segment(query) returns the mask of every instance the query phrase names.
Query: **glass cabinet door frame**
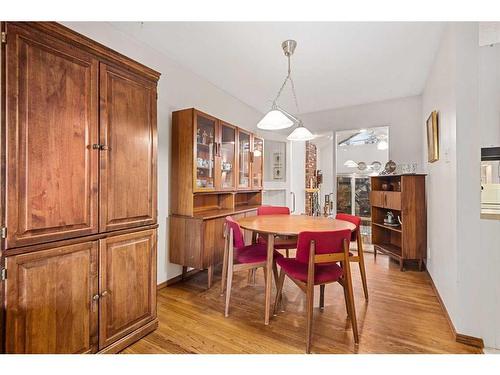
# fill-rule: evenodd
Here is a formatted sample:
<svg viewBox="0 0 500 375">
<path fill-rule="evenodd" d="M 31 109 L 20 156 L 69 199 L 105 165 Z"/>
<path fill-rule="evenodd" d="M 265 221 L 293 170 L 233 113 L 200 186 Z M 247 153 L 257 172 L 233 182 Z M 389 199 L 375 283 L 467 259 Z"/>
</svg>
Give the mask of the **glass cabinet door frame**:
<svg viewBox="0 0 500 375">
<path fill-rule="evenodd" d="M 238 132 L 239 128 L 236 126 L 221 120 L 219 120 L 219 124 L 218 128 L 217 139 L 218 144 L 217 149 L 217 153 L 216 157 L 218 160 L 216 163 L 216 175 L 218 178 L 217 190 L 226 191 L 233 191 L 237 189 L 239 173 L 238 166 L 239 159 L 238 138 Z M 223 127 L 232 128 L 234 131 L 234 144 L 233 167 L 233 183 L 231 187 L 224 188 L 222 185 L 222 151 L 223 131 Z"/>
<path fill-rule="evenodd" d="M 237 171 L 236 180 L 237 178 L 236 184 L 237 190 L 252 190 L 252 172 L 251 167 L 252 169 L 251 157 L 253 144 L 252 140 L 253 134 L 238 127 L 237 132 L 237 158 L 236 156 L 237 162 Z M 240 186 L 240 176 L 239 174 L 242 167 L 239 162 L 240 156 L 240 133 L 243 133 L 249 136 L 249 150 L 248 173 L 248 186 Z"/>
<path fill-rule="evenodd" d="M 193 177 L 193 192 L 216 191 L 218 188 L 218 184 L 220 184 L 220 176 L 217 172 L 220 168 L 220 166 L 218 167 L 217 149 L 219 129 L 220 128 L 219 123 L 220 121 L 216 118 L 198 110 L 194 110 L 193 113 Z M 214 122 L 214 141 L 213 152 L 214 168 L 213 166 L 214 174 L 214 182 L 213 187 L 201 187 L 197 186 L 197 129 L 198 125 L 197 120 L 198 116 L 202 117 Z"/>
<path fill-rule="evenodd" d="M 251 187 L 252 190 L 262 190 L 263 188 L 263 177 L 264 155 L 265 149 L 264 143 L 264 139 L 260 137 L 258 137 L 252 134 L 251 137 L 251 153 L 250 157 L 251 163 L 250 171 Z M 256 139 L 262 141 L 262 149 L 261 162 L 261 166 L 260 170 L 262 178 L 261 179 L 261 185 L 259 186 L 254 186 L 253 179 L 253 174 L 255 165 L 254 164 L 255 154 L 254 156 L 255 150 L 255 141 Z"/>
</svg>

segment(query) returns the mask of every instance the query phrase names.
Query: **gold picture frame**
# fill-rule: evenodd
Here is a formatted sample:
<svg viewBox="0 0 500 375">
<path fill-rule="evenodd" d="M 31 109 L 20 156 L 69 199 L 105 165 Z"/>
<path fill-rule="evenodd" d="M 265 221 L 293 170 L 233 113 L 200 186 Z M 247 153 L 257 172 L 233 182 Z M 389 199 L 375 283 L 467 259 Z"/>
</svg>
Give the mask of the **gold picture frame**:
<svg viewBox="0 0 500 375">
<path fill-rule="evenodd" d="M 428 162 L 431 163 L 439 160 L 439 142 L 438 119 L 438 115 L 437 111 L 433 111 L 428 118 L 426 122 L 427 134 L 427 142 Z"/>
</svg>

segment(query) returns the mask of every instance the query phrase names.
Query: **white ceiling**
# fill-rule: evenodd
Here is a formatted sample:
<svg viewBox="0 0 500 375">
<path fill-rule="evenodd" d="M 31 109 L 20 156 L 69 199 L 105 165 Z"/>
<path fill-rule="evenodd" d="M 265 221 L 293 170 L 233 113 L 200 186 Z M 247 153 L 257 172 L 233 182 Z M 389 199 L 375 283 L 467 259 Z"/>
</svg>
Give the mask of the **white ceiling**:
<svg viewBox="0 0 500 375">
<path fill-rule="evenodd" d="M 281 41 L 294 38 L 299 44 L 292 59 L 292 73 L 294 77 L 300 108 L 300 113 L 304 113 L 420 94 L 435 56 L 444 27 L 444 23 L 416 22 L 273 22 L 261 23 L 205 22 L 112 22 L 113 26 L 162 52 L 170 58 L 261 112 L 267 111 L 286 74 L 287 63 L 281 48 Z M 296 113 L 289 90 L 280 103 L 285 108 Z"/>
</svg>

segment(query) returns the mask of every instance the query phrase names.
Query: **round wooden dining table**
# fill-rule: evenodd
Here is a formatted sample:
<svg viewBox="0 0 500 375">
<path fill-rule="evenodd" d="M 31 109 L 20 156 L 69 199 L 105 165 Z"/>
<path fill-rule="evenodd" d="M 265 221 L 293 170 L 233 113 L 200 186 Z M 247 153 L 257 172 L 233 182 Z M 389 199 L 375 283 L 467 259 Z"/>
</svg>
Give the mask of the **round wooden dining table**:
<svg viewBox="0 0 500 375">
<path fill-rule="evenodd" d="M 301 215 L 257 215 L 236 220 L 243 229 L 262 234 L 267 235 L 267 256 L 265 294 L 265 324 L 269 325 L 271 300 L 272 272 L 274 241 L 275 236 L 279 235 L 286 236 L 297 236 L 300 232 L 307 231 L 330 231 L 347 230 L 354 231 L 356 226 L 349 222 L 330 218 Z"/>
</svg>

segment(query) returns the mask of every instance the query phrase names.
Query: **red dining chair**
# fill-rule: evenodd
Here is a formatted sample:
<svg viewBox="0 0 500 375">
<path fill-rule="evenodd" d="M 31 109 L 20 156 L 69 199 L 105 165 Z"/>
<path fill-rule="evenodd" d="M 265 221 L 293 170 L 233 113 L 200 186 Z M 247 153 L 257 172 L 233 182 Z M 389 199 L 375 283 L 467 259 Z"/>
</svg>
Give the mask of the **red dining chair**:
<svg viewBox="0 0 500 375">
<path fill-rule="evenodd" d="M 365 299 L 368 300 L 368 292 L 365 267 L 364 256 L 360 227 L 361 223 L 361 218 L 356 216 L 347 214 L 340 213 L 336 215 L 336 219 L 346 221 L 356 225 L 356 230 L 352 232 L 350 240 L 352 242 L 357 241 L 357 250 L 358 254 L 359 255 L 355 256 L 350 252 L 350 262 L 357 262 L 359 265 Z"/>
<path fill-rule="evenodd" d="M 277 258 L 276 262 L 281 268 L 277 286 L 277 291 L 274 309 L 276 315 L 281 301 L 281 297 L 285 276 L 289 277 L 306 295 L 307 324 L 306 329 L 306 352 L 310 353 L 312 330 L 314 291 L 314 285 L 320 285 L 320 308 L 324 308 L 324 296 L 325 284 L 339 282 L 344 290 L 344 297 L 348 315 L 352 323 L 352 328 L 355 344 L 359 343 L 358 333 L 352 287 L 349 257 L 349 242 L 351 235 L 351 231 L 347 230 L 339 231 L 315 232 L 300 232 L 298 238 L 296 258 Z"/>
<path fill-rule="evenodd" d="M 226 289 L 225 315 L 227 318 L 229 311 L 229 306 L 232 283 L 233 273 L 237 271 L 248 270 L 254 270 L 260 267 L 264 267 L 264 276 L 266 275 L 267 253 L 267 246 L 259 243 L 249 245 L 245 245 L 242 229 L 236 221 L 229 215 L 225 220 L 225 241 L 222 276 L 221 291 L 222 295 Z M 276 284 L 278 275 L 275 261 L 273 261 L 273 272 Z M 279 252 L 274 251 L 274 260 L 283 257 Z M 226 285 L 226 277 L 227 279 L 227 288 Z"/>
<path fill-rule="evenodd" d="M 297 238 L 293 236 L 292 237 L 286 236 L 288 237 L 277 238 L 275 239 L 274 248 L 277 250 L 286 250 L 286 257 L 289 257 L 289 249 L 295 249 L 297 245 Z M 285 206 L 260 206 L 257 210 L 257 215 L 290 215 L 290 209 Z M 258 242 L 265 244 L 267 243 L 265 238 L 259 235 Z"/>
</svg>

